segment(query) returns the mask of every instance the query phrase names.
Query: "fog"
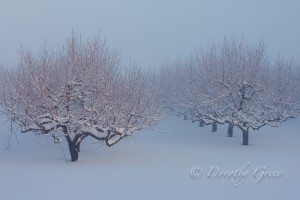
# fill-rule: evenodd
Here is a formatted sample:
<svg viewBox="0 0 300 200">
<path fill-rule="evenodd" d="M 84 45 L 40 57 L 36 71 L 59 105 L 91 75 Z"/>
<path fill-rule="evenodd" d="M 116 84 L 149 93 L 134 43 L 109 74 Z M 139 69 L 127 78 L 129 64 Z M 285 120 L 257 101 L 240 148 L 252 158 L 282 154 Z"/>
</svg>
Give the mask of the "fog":
<svg viewBox="0 0 300 200">
<path fill-rule="evenodd" d="M 300 28 L 299 24 L 300 18 L 300 1 L 296 0 L 283 1 L 275 0 L 254 0 L 250 1 L 234 0 L 153 0 L 149 1 L 137 0 L 47 0 L 1 0 L 0 15 L 0 64 L 9 67 L 16 66 L 18 59 L 18 51 L 21 45 L 25 48 L 30 48 L 35 51 L 39 49 L 47 39 L 49 45 L 55 47 L 63 43 L 66 37 L 70 35 L 72 30 L 84 37 L 95 35 L 101 28 L 101 35 L 106 38 L 109 47 L 120 49 L 124 64 L 128 64 L 132 61 L 145 68 L 156 68 L 161 64 L 185 57 L 196 48 L 205 47 L 210 44 L 220 42 L 226 36 L 244 36 L 251 43 L 256 44 L 260 39 L 264 39 L 269 56 L 274 57 L 280 55 L 294 59 L 298 64 L 300 60 Z"/>
</svg>

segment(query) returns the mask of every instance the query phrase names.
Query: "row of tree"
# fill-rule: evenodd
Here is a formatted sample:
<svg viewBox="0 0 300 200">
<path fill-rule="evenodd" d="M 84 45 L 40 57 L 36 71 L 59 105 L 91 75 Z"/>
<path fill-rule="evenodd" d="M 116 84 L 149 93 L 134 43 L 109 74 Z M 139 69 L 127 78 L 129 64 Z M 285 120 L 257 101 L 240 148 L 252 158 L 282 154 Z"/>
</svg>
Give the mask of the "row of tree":
<svg viewBox="0 0 300 200">
<path fill-rule="evenodd" d="M 273 61 L 267 58 L 264 44 L 262 41 L 255 46 L 251 46 L 243 39 L 225 39 L 222 44 L 214 45 L 207 49 L 195 52 L 187 60 L 178 62 L 171 66 L 167 66 L 161 69 L 161 78 L 165 89 L 168 93 L 166 100 L 169 109 L 188 120 L 199 121 L 200 125 L 207 124 L 213 124 L 213 131 L 216 131 L 217 124 L 229 124 L 228 129 L 228 136 L 232 136 L 233 126 L 239 127 L 243 134 L 243 145 L 248 145 L 249 137 L 249 129 L 257 130 L 266 125 L 276 126 L 280 125 L 288 120 L 296 117 L 299 112 L 299 69 L 297 70 L 292 61 L 280 57 Z"/>
<path fill-rule="evenodd" d="M 190 58 L 168 67 L 162 67 L 158 73 L 145 73 L 138 67 L 121 67 L 120 62 L 120 57 L 117 50 L 110 50 L 99 35 L 88 40 L 84 41 L 72 34 L 61 48 L 54 50 L 44 47 L 37 54 L 21 49 L 18 67 L 11 69 L 0 68 L 0 105 L 1 111 L 6 117 L 19 126 L 22 132 L 33 132 L 40 135 L 48 135 L 53 137 L 55 143 L 61 142 L 64 137 L 68 144 L 72 162 L 77 160 L 81 142 L 88 137 L 103 141 L 108 146 L 112 146 L 122 139 L 146 128 L 152 127 L 158 123 L 163 113 L 169 108 L 173 111 L 201 124 L 221 124 L 228 123 L 231 130 L 235 125 L 243 131 L 243 144 L 248 145 L 249 128 L 256 130 L 265 125 L 276 125 L 295 117 L 299 112 L 299 73 L 294 73 L 293 64 L 289 61 L 280 58 L 273 62 L 266 59 L 265 48 L 262 42 L 255 46 L 250 46 L 243 40 L 224 40 L 223 44 L 213 46 L 206 50 L 194 53 Z"/>
</svg>

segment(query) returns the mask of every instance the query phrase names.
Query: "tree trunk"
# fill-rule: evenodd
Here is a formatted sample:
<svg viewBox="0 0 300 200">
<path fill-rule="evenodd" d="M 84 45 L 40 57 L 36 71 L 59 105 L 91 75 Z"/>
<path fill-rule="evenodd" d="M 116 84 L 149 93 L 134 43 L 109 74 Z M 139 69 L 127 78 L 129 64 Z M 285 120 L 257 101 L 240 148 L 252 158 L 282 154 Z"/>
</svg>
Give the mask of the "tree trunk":
<svg viewBox="0 0 300 200">
<path fill-rule="evenodd" d="M 218 123 L 214 122 L 212 124 L 212 132 L 216 132 L 217 130 L 217 124 Z"/>
<path fill-rule="evenodd" d="M 199 122 L 199 127 L 203 127 L 204 126 L 204 122 L 205 121 L 201 120 Z"/>
<path fill-rule="evenodd" d="M 249 131 L 247 130 L 243 130 L 243 145 L 248 145 L 249 143 L 248 144 L 249 140 Z"/>
<path fill-rule="evenodd" d="M 228 137 L 233 137 L 233 131 L 234 125 L 231 123 L 229 123 L 228 130 Z"/>
<path fill-rule="evenodd" d="M 80 152 L 80 143 L 79 143 L 76 148 L 77 148 L 77 151 Z"/>
<path fill-rule="evenodd" d="M 77 147 L 76 142 L 68 142 L 69 148 L 71 159 L 72 162 L 77 161 L 79 157 L 78 152 L 78 145 Z"/>
</svg>

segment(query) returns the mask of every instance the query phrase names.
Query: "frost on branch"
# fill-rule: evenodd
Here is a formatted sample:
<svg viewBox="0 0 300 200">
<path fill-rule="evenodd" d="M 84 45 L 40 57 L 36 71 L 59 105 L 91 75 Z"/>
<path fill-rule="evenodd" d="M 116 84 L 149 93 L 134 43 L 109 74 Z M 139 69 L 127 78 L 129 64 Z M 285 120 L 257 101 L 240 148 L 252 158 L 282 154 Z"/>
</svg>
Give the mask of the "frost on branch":
<svg viewBox="0 0 300 200">
<path fill-rule="evenodd" d="M 51 135 L 57 143 L 61 140 L 56 135 L 57 131 L 62 132 L 68 143 L 72 161 L 77 161 L 81 142 L 88 136 L 98 140 L 102 140 L 110 147 L 125 137 L 152 126 L 158 123 L 161 111 L 159 106 L 154 105 L 157 98 L 156 88 L 153 75 L 143 73 L 137 66 L 127 69 L 120 67 L 118 51 L 108 49 L 104 40 L 96 37 L 84 42 L 72 35 L 61 49 L 53 52 L 45 47 L 35 55 L 29 51 L 21 50 L 20 59 L 17 68 L 7 70 L 2 68 L 1 79 L 0 102 L 1 109 L 6 116 L 21 127 L 21 132 L 33 132 L 37 134 Z"/>
<path fill-rule="evenodd" d="M 293 70 L 293 63 L 287 60 L 280 58 L 274 61 L 268 60 L 265 55 L 265 49 L 263 41 L 256 46 L 249 46 L 244 39 L 239 40 L 235 39 L 229 40 L 225 39 L 222 45 L 213 46 L 205 51 L 196 52 L 190 58 L 175 65 L 170 71 L 172 81 L 168 81 L 167 90 L 172 100 L 169 102 L 173 110 L 178 113 L 188 116 L 189 119 L 201 121 L 206 124 L 210 124 L 214 122 L 221 124 L 228 123 L 241 129 L 243 133 L 243 144 L 248 145 L 248 136 L 249 129 L 257 130 L 266 125 L 276 126 L 280 125 L 288 120 L 296 117 L 299 113 L 299 82 Z"/>
</svg>

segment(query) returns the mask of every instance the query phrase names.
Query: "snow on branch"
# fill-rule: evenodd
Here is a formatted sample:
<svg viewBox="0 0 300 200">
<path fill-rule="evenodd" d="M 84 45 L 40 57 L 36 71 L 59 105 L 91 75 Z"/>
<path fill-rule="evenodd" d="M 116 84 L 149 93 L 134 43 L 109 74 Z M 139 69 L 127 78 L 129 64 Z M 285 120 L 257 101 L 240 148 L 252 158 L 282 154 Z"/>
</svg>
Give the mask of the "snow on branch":
<svg viewBox="0 0 300 200">
<path fill-rule="evenodd" d="M 282 58 L 279 58 L 273 62 L 269 61 L 266 57 L 265 48 L 262 42 L 255 46 L 251 46 L 243 39 L 238 40 L 234 38 L 230 40 L 225 38 L 223 43 L 219 45 L 214 45 L 206 50 L 196 52 L 186 60 L 175 63 L 173 67 L 164 68 L 161 74 L 162 78 L 167 80 L 165 90 L 169 97 L 167 104 L 172 111 L 184 116 L 188 119 L 198 120 L 205 124 L 210 124 L 214 122 L 222 124 L 226 123 L 230 123 L 238 127 L 244 132 L 248 132 L 249 129 L 257 130 L 266 125 L 278 125 L 299 115 L 299 85 L 299 73 L 294 70 L 292 62 Z"/>
<path fill-rule="evenodd" d="M 6 70 L 2 68 L 0 78 L 1 83 L 0 94 L 0 106 L 3 113 L 21 127 L 21 132 L 34 132 L 38 134 L 51 135 L 55 142 L 60 142 L 56 135 L 57 131 L 62 132 L 69 144 L 72 159 L 76 160 L 76 151 L 79 151 L 79 144 L 84 138 L 89 136 L 99 140 L 106 140 L 109 147 L 123 138 L 141 130 L 151 127 L 158 123 L 162 112 L 161 106 L 156 104 L 160 94 L 153 74 L 142 72 L 139 67 L 121 68 L 119 55 L 118 51 L 109 49 L 106 45 L 105 40 L 101 40 L 99 36 L 85 42 L 72 34 L 63 47 L 55 51 L 44 47 L 37 55 L 29 51 L 21 50 L 20 60 L 17 68 Z"/>
</svg>

